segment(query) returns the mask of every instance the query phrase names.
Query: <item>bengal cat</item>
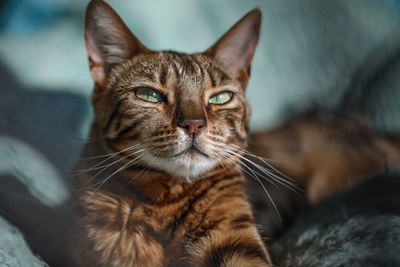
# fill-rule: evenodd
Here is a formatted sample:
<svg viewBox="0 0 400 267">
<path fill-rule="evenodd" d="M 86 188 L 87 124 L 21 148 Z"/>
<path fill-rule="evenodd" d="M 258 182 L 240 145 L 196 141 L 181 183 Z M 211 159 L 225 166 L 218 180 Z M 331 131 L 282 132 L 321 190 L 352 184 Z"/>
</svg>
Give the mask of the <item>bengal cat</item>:
<svg viewBox="0 0 400 267">
<path fill-rule="evenodd" d="M 79 266 L 271 266 L 269 255 L 254 223 L 251 208 L 245 193 L 243 175 L 238 162 L 246 143 L 251 110 L 245 96 L 245 91 L 250 74 L 250 65 L 258 42 L 261 19 L 260 9 L 255 9 L 246 15 L 204 53 L 188 54 L 167 51 L 159 52 L 149 50 L 132 34 L 120 18 L 107 3 L 97 0 L 90 3 L 87 9 L 85 24 L 85 39 L 94 86 L 92 100 L 95 116 L 90 137 L 77 168 L 79 173 L 74 180 L 76 212 L 78 224 L 77 239 L 73 244 L 75 263 Z"/>
</svg>

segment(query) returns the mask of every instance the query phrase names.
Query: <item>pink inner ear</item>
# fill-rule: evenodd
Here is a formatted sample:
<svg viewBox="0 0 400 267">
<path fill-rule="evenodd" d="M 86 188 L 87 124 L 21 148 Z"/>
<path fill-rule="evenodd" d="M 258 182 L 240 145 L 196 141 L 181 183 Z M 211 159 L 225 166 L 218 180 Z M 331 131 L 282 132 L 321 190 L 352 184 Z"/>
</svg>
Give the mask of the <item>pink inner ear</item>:
<svg viewBox="0 0 400 267">
<path fill-rule="evenodd" d="M 250 74 L 250 66 L 247 70 L 244 68 L 239 69 L 236 75 L 236 79 L 240 82 L 243 88 L 246 88 L 247 86 Z"/>
<path fill-rule="evenodd" d="M 90 68 L 92 77 L 96 85 L 100 86 L 101 87 L 105 87 L 107 82 L 106 80 L 105 69 L 106 67 L 104 63 L 104 59 L 103 59 L 99 50 L 94 43 L 90 35 L 86 35 L 86 45 L 88 53 L 89 59 Z"/>
<path fill-rule="evenodd" d="M 93 79 L 96 84 L 97 85 L 101 87 L 105 87 L 106 85 L 106 77 L 104 72 L 102 68 L 103 67 L 93 66 L 95 67 L 91 68 L 91 74 Z"/>
</svg>

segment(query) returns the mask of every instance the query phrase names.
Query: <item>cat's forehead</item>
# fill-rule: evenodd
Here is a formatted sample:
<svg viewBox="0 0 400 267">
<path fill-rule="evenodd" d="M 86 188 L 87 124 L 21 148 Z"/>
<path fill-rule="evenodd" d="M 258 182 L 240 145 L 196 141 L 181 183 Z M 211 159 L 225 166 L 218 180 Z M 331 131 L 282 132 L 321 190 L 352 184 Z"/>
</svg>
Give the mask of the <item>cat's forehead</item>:
<svg viewBox="0 0 400 267">
<path fill-rule="evenodd" d="M 202 54 L 187 54 L 165 51 L 143 55 L 139 55 L 125 62 L 114 71 L 112 77 L 114 82 L 141 82 L 163 86 L 174 85 L 175 88 L 180 87 L 199 89 L 205 87 L 219 87 L 236 82 L 232 77 L 232 75 L 217 63 L 208 57 Z"/>
</svg>

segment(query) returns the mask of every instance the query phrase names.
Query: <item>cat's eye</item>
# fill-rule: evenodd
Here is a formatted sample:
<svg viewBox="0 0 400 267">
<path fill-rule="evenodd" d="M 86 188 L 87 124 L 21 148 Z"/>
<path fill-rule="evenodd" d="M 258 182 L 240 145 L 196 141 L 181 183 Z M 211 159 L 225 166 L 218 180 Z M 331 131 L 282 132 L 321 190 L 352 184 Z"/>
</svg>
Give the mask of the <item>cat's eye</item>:
<svg viewBox="0 0 400 267">
<path fill-rule="evenodd" d="M 228 103 L 232 98 L 232 93 L 230 92 L 225 91 L 214 95 L 209 98 L 208 102 L 211 104 L 215 104 L 220 105 Z"/>
<path fill-rule="evenodd" d="M 145 87 L 140 87 L 135 90 L 135 93 L 138 98 L 143 100 L 146 101 L 154 103 L 162 102 L 164 100 L 162 95 L 156 90 L 151 88 Z"/>
</svg>

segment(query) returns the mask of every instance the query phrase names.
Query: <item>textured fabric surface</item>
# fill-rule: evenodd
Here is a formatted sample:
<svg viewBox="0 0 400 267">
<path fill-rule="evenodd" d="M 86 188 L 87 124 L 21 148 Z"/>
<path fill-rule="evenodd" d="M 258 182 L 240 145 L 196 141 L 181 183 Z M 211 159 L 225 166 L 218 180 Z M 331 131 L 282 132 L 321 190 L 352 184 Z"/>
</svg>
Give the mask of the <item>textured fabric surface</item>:
<svg viewBox="0 0 400 267">
<path fill-rule="evenodd" d="M 274 243 L 271 252 L 277 266 L 350 266 L 400 266 L 400 197 L 398 193 L 400 189 L 400 172 L 391 171 L 392 174 L 377 175 L 324 201 L 316 206 L 303 211 L 295 223 Z"/>
<path fill-rule="evenodd" d="M 8 223 L 4 218 L 0 217 L 0 231 L 1 235 L 0 242 L 0 266 L 9 267 L 21 267 L 30 266 L 34 267 L 45 266 L 49 266 L 32 254 L 32 252 L 25 242 L 24 238 L 17 228 Z"/>
<path fill-rule="evenodd" d="M 43 155 L 31 148 L 26 144 L 18 140 L 8 136 L 0 136 L 0 175 L 12 174 L 22 183 L 27 187 L 31 194 L 40 200 L 44 204 L 50 206 L 58 206 L 67 200 L 69 193 L 59 174 L 53 166 Z"/>
</svg>

